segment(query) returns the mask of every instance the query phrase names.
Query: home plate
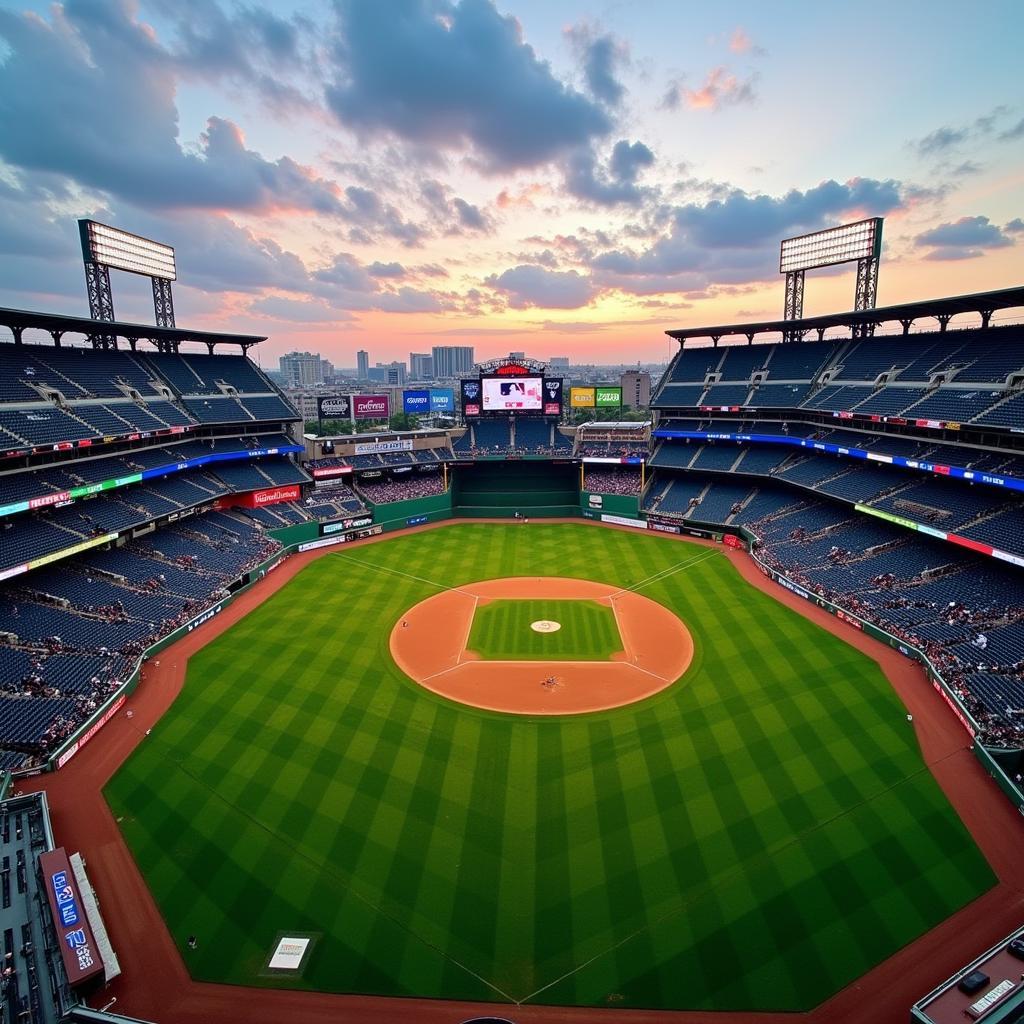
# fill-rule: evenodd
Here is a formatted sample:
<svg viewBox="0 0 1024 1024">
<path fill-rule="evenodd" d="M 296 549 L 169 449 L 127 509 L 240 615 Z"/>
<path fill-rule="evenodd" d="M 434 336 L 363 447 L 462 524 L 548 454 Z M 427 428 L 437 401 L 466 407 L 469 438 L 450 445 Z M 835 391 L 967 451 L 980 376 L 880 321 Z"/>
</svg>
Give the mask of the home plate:
<svg viewBox="0 0 1024 1024">
<path fill-rule="evenodd" d="M 531 629 L 539 633 L 553 633 L 561 629 L 561 623 L 550 620 L 539 620 L 531 623 Z"/>
</svg>

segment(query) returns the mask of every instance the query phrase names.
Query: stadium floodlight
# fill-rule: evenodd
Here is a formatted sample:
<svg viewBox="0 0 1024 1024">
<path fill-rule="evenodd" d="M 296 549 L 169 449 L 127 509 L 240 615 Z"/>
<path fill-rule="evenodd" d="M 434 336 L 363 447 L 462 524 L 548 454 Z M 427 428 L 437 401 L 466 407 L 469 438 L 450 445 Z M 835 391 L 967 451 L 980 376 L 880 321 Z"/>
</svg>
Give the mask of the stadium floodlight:
<svg viewBox="0 0 1024 1024">
<path fill-rule="evenodd" d="M 175 252 L 172 247 L 121 229 L 90 220 L 79 220 L 79 225 L 91 315 L 93 319 L 111 321 L 115 319 L 113 309 L 109 270 L 114 269 L 149 277 L 152 284 L 156 322 L 160 327 L 175 327 L 171 284 L 176 278 Z"/>
<path fill-rule="evenodd" d="M 173 247 L 113 227 L 89 220 L 79 221 L 83 248 L 83 255 L 86 260 L 117 269 L 150 277 L 173 281 L 176 277 L 175 255 Z"/>
<path fill-rule="evenodd" d="M 876 301 L 883 218 L 875 217 L 783 240 L 780 247 L 780 272 L 786 275 L 784 320 L 796 320 L 802 318 L 804 281 L 805 271 L 852 262 L 857 262 L 857 276 L 854 310 L 874 309 Z"/>
<path fill-rule="evenodd" d="M 820 268 L 867 258 L 878 258 L 880 254 L 882 227 L 882 217 L 869 219 L 783 240 L 780 251 L 780 273 Z"/>
</svg>

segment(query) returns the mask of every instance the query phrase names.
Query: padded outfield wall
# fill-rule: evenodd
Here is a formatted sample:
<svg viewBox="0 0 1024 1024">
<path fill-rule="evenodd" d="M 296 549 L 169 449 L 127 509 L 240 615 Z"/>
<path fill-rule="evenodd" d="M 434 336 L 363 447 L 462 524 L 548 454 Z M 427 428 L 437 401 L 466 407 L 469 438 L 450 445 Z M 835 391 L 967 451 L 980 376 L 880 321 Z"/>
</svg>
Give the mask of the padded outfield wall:
<svg viewBox="0 0 1024 1024">
<path fill-rule="evenodd" d="M 458 516 L 489 518 L 513 518 L 517 512 L 528 517 L 573 517 L 581 514 L 577 467 L 570 462 L 510 461 L 462 463 L 453 466 L 453 513 Z"/>
</svg>

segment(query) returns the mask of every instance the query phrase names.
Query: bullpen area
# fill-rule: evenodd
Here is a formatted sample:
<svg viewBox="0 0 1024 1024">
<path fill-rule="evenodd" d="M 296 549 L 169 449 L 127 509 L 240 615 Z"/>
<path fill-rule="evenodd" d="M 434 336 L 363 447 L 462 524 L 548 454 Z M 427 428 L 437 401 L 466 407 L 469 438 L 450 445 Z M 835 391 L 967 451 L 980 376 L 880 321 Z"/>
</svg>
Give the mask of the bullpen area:
<svg viewBox="0 0 1024 1024">
<path fill-rule="evenodd" d="M 800 1010 L 813 1007 L 993 886 L 995 877 L 924 763 L 904 707 L 874 660 L 747 584 L 718 549 L 581 525 L 524 525 L 459 524 L 325 555 L 190 659 L 185 689 L 106 787 L 106 798 L 194 979 L 243 985 L 500 1002 L 677 1009 Z M 404 660 L 429 655 L 447 677 L 514 664 L 524 691 L 543 708 L 494 711 L 439 693 Z M 551 703 L 586 686 L 587 673 L 614 669 L 657 678 L 657 687 L 609 709 L 583 713 Z M 659 628 L 678 630 L 659 647 L 686 654 L 676 673 L 654 658 L 616 606 L 641 608 L 641 600 L 657 607 Z M 416 609 L 450 608 L 429 621 Z M 507 588 L 528 578 L 536 590 Z"/>
</svg>

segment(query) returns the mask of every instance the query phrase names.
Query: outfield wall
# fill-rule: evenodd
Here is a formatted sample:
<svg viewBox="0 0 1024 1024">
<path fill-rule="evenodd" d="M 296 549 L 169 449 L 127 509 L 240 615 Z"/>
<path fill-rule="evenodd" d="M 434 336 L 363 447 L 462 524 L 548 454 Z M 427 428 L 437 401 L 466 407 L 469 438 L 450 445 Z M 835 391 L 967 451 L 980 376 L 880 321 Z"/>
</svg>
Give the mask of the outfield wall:
<svg viewBox="0 0 1024 1024">
<path fill-rule="evenodd" d="M 514 518 L 517 513 L 527 517 L 579 517 L 580 503 L 576 466 L 569 462 L 507 460 L 499 463 L 462 463 L 454 467 L 452 476 L 453 512 L 457 516 L 487 518 Z"/>
<path fill-rule="evenodd" d="M 442 494 L 397 502 L 376 504 L 368 503 L 374 517 L 375 523 L 382 526 L 385 533 L 400 529 L 448 519 L 452 517 L 452 487 Z"/>
<path fill-rule="evenodd" d="M 639 496 L 629 495 L 608 494 L 601 492 L 584 491 L 580 491 L 580 510 L 588 519 L 587 512 L 604 512 L 627 517 L 640 518 L 639 503 Z"/>
</svg>

